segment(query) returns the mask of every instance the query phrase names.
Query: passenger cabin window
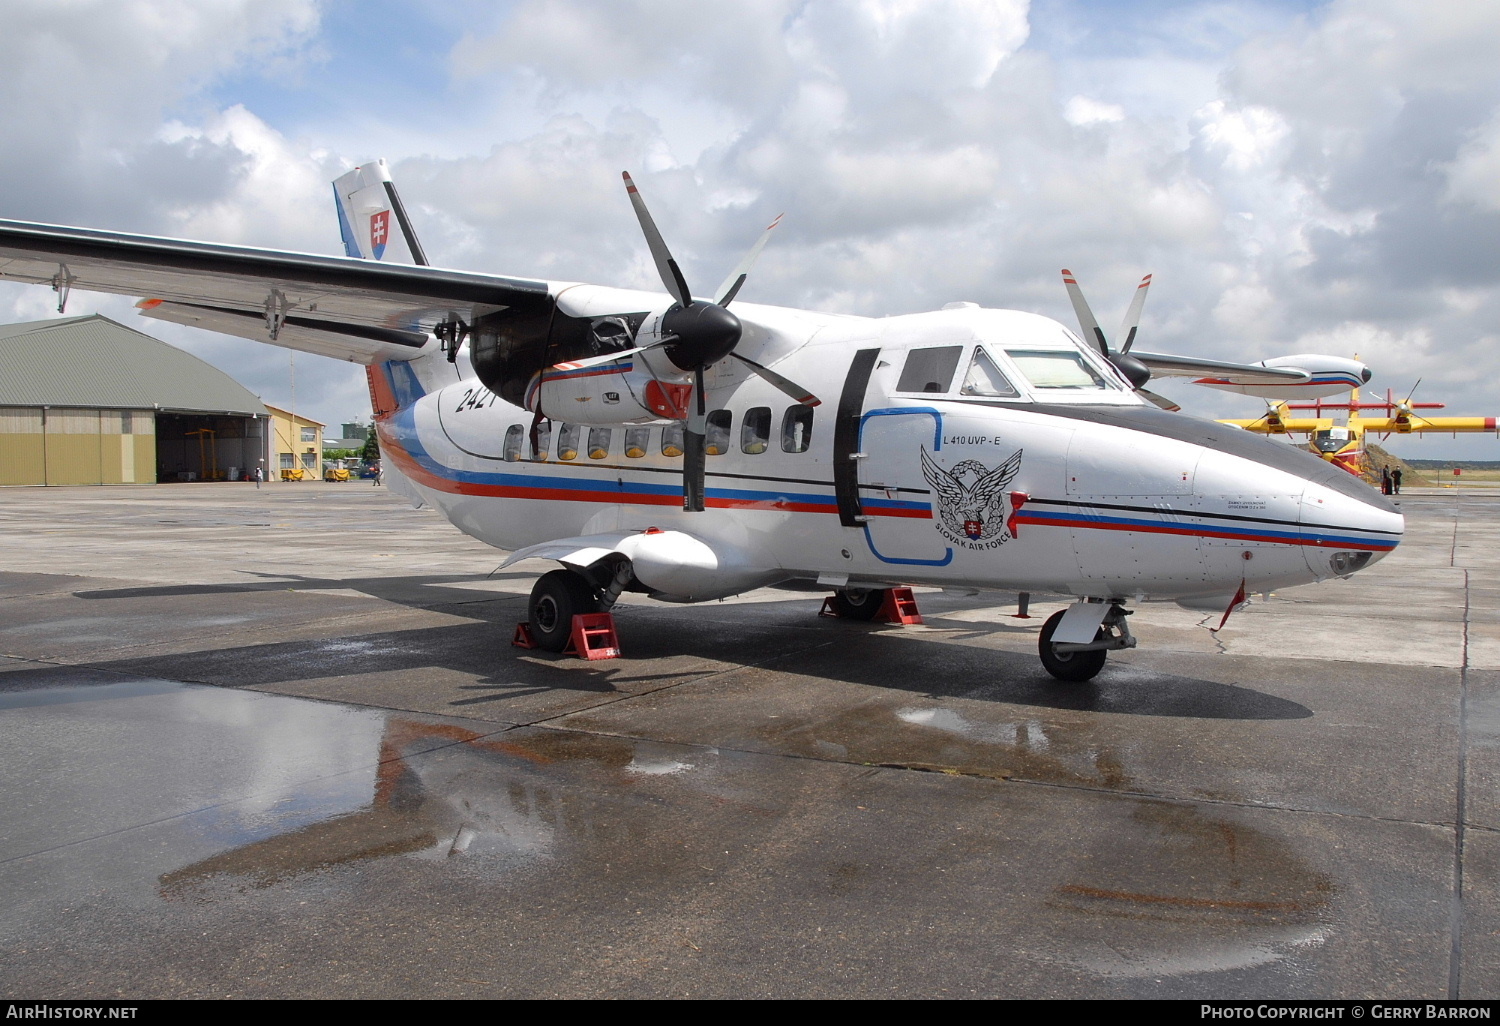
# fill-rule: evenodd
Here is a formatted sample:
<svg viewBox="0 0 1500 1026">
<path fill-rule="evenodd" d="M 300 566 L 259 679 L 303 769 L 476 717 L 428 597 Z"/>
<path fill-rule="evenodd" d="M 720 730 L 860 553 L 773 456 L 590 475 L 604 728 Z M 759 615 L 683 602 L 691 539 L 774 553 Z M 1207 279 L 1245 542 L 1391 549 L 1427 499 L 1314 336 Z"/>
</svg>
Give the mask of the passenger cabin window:
<svg viewBox="0 0 1500 1026">
<path fill-rule="evenodd" d="M 589 430 L 588 455 L 590 459 L 598 460 L 606 458 L 609 454 L 612 438 L 612 429 L 605 427 L 594 427 Z"/>
<path fill-rule="evenodd" d="M 1050 350 L 1020 350 L 1006 349 L 1007 354 L 1034 389 L 1087 390 L 1109 389 L 1111 385 L 1091 366 L 1082 354 L 1076 351 Z"/>
<path fill-rule="evenodd" d="M 662 431 L 662 442 L 661 451 L 664 456 L 671 457 L 679 457 L 683 455 L 684 449 L 684 425 L 680 423 L 674 423 L 664 427 Z"/>
<path fill-rule="evenodd" d="M 638 427 L 625 429 L 625 455 L 629 458 L 641 458 L 645 456 L 649 446 L 649 428 Z"/>
<path fill-rule="evenodd" d="M 960 391 L 960 395 L 969 396 L 1016 398 L 1020 396 L 1018 391 L 982 347 L 976 347 L 971 362 Z"/>
<path fill-rule="evenodd" d="M 558 445 L 558 459 L 566 461 L 576 460 L 578 453 L 578 446 L 581 428 L 578 424 L 565 424 L 561 426 Z"/>
<path fill-rule="evenodd" d="M 742 422 L 741 437 L 741 450 L 748 454 L 759 454 L 765 452 L 769 444 L 771 424 L 771 410 L 767 407 L 757 407 L 747 411 Z"/>
<path fill-rule="evenodd" d="M 546 461 L 549 452 L 551 437 L 551 422 L 544 422 L 536 425 L 536 436 L 531 457 L 533 461 Z"/>
<path fill-rule="evenodd" d="M 725 454 L 730 448 L 730 435 L 732 424 L 732 412 L 727 410 L 717 410 L 709 413 L 707 417 L 706 436 L 706 453 L 715 456 Z"/>
<path fill-rule="evenodd" d="M 809 407 L 798 405 L 787 408 L 784 415 L 781 436 L 781 447 L 784 452 L 793 453 L 805 452 L 809 448 L 813 422 L 814 410 Z"/>
<path fill-rule="evenodd" d="M 964 346 L 941 346 L 909 351 L 896 391 L 906 392 L 947 393 L 950 389 L 956 369 Z"/>
<path fill-rule="evenodd" d="M 512 425 L 506 432 L 503 449 L 503 459 L 508 462 L 515 462 L 520 460 L 522 443 L 526 431 L 522 425 Z"/>
</svg>

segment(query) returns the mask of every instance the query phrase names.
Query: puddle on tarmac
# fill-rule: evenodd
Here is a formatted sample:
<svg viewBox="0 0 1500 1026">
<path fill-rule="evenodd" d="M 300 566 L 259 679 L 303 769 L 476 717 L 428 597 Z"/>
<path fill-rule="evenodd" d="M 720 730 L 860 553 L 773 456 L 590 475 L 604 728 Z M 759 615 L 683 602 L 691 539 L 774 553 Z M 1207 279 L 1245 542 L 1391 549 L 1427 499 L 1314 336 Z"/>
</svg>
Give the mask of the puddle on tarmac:
<svg viewBox="0 0 1500 1026">
<path fill-rule="evenodd" d="M 378 753 L 372 752 L 368 801 L 357 808 L 216 853 L 160 876 L 160 890 L 164 897 L 203 896 L 207 884 L 265 887 L 306 874 L 373 859 L 400 856 L 439 861 L 459 859 L 472 870 L 487 872 L 507 871 L 555 858 L 563 848 L 575 854 L 603 843 L 617 845 L 632 829 L 623 808 L 643 799 L 637 787 L 652 778 L 681 777 L 718 753 L 613 738 L 544 730 L 481 734 L 461 726 L 394 716 L 385 721 Z"/>
<path fill-rule="evenodd" d="M 1332 936 L 1334 882 L 1300 854 L 1293 841 L 1263 833 L 1238 820 L 1239 811 L 1191 803 L 1129 798 L 1100 806 L 1104 815 L 1119 822 L 1078 832 L 1060 823 L 1056 870 L 1041 901 L 1049 908 L 1049 936 L 1038 944 L 1045 959 L 1104 976 L 1137 977 L 1219 971 L 1294 960 L 1321 946 Z M 1068 727 L 1024 715 L 985 723 L 952 708 L 870 704 L 845 710 L 825 720 L 763 727 L 762 735 L 777 751 L 880 765 L 1120 790 L 1129 790 L 1129 750 L 1078 740 Z M 1080 851 L 1066 847 L 1072 838 L 1101 838 Z"/>
<path fill-rule="evenodd" d="M 195 900 L 391 856 L 435 860 L 486 873 L 615 844 L 640 826 L 630 810 L 695 797 L 756 811 L 731 774 L 702 773 L 717 764 L 717 752 L 536 728 L 499 731 L 349 706 L 161 680 L 84 681 L 86 676 L 55 668 L 30 686 L 0 692 L 0 741 L 9 748 L 4 774 L 13 784 L 0 793 L 0 860 L 15 863 L 107 837 L 121 838 L 123 859 L 87 871 L 102 880 L 127 878 L 168 899 L 193 895 Z M 93 884 L 81 877 L 57 884 L 65 894 Z M 44 857 L 36 872 L 51 872 Z"/>
<path fill-rule="evenodd" d="M 972 720 L 950 707 L 892 707 L 874 703 L 843 710 L 829 718 L 815 721 L 776 721 L 759 727 L 760 737 L 778 752 L 873 765 L 951 772 L 998 778 L 1022 778 L 1120 789 L 1126 782 L 1121 754 L 1091 741 L 1080 745 L 1072 741 L 1068 729 L 1027 715 L 991 723 Z"/>
<path fill-rule="evenodd" d="M 1298 959 L 1324 944 L 1333 934 L 1335 886 L 1330 877 L 1317 869 L 1287 840 L 1244 824 L 1233 811 L 1182 803 L 1143 800 L 1112 807 L 1107 815 L 1116 820 L 1090 835 L 1101 839 L 1072 856 L 1044 902 L 1064 915 L 1048 941 L 1051 959 L 1106 976 L 1138 977 L 1223 971 Z"/>
</svg>

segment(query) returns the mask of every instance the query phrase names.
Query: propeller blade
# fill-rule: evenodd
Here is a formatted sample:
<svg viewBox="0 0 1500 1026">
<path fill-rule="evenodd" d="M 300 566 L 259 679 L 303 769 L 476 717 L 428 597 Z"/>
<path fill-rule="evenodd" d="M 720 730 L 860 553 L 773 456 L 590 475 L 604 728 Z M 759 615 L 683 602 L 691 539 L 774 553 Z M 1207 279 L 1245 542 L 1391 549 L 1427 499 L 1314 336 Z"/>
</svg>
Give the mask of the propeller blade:
<svg viewBox="0 0 1500 1026">
<path fill-rule="evenodd" d="M 804 388 L 787 378 L 752 360 L 732 351 L 729 355 L 745 364 L 755 373 L 800 404 L 810 407 L 815 407 L 821 404 L 820 400 Z"/>
<path fill-rule="evenodd" d="M 1161 409 L 1171 412 L 1177 412 L 1182 409 L 1179 405 L 1164 397 L 1145 388 L 1139 388 L 1136 391 Z"/>
<path fill-rule="evenodd" d="M 778 214 L 771 224 L 765 229 L 761 236 L 735 269 L 715 291 L 716 303 L 721 306 L 727 306 L 733 300 L 744 283 L 750 270 L 768 241 L 773 230 L 778 226 L 783 214 Z"/>
<path fill-rule="evenodd" d="M 1062 269 L 1063 280 L 1081 327 L 1085 340 L 1095 345 L 1102 355 L 1108 358 L 1110 354 L 1109 345 L 1071 271 Z"/>
<path fill-rule="evenodd" d="M 571 361 L 565 361 L 550 366 L 545 370 L 574 370 L 590 368 L 675 343 L 679 338 L 674 335 L 665 335 L 650 344 Z"/>
<path fill-rule="evenodd" d="M 706 406 L 704 394 L 704 372 L 700 367 L 695 373 L 695 404 L 693 413 L 689 416 L 684 434 L 683 509 L 689 512 L 701 512 L 705 510 L 706 455 Z"/>
<path fill-rule="evenodd" d="M 1123 343 L 1120 348 L 1120 352 L 1125 353 L 1129 352 L 1134 342 L 1144 303 L 1152 278 L 1152 274 L 1147 274 L 1138 286 L 1116 339 L 1123 339 Z"/>
<path fill-rule="evenodd" d="M 635 355 L 650 348 L 664 344 L 660 341 L 648 346 L 637 347 L 578 360 L 561 362 L 550 366 L 545 370 L 552 371 L 561 371 L 585 369 Z"/>
<path fill-rule="evenodd" d="M 692 302 L 691 295 L 678 265 L 668 249 L 633 181 L 628 172 L 622 172 L 627 191 L 665 288 L 682 307 L 689 307 Z"/>
</svg>

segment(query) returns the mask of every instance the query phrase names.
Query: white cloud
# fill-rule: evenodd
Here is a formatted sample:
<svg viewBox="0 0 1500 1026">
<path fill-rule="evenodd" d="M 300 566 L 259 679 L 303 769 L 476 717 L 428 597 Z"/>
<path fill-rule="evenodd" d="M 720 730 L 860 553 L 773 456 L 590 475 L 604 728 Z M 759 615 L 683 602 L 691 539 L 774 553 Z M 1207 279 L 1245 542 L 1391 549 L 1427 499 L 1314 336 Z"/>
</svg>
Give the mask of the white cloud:
<svg viewBox="0 0 1500 1026">
<path fill-rule="evenodd" d="M 1080 126 L 1103 122 L 1110 123 L 1124 121 L 1125 111 L 1122 105 L 1103 103 L 1080 95 L 1072 97 L 1064 107 L 1064 117 L 1071 125 Z"/>
<path fill-rule="evenodd" d="M 1231 359 L 1358 345 L 1383 382 L 1440 381 L 1455 412 L 1491 413 L 1489 329 L 1500 314 L 1500 97 L 1492 56 L 1500 46 L 1500 7 L 1341 0 L 1294 18 L 1280 5 L 1206 3 L 1112 10 L 1114 35 L 1091 42 L 1097 16 L 1039 39 L 1022 1 L 742 0 L 721 4 L 520 0 L 452 38 L 450 102 L 437 95 L 422 125 L 316 116 L 319 90 L 359 91 L 359 82 L 323 82 L 320 55 L 338 50 L 312 0 L 214 3 L 13 3 L 0 49 L 10 71 L 0 89 L 6 216 L 337 252 L 327 184 L 348 162 L 385 155 L 434 260 L 468 269 L 655 288 L 656 278 L 618 179 L 630 168 L 693 284 L 711 288 L 776 213 L 788 214 L 746 291 L 746 299 L 877 314 L 935 308 L 954 298 L 1018 307 L 1072 320 L 1056 271 L 1078 270 L 1105 322 L 1114 320 L 1143 272 L 1157 273 L 1140 344 Z M 294 132 L 248 98 L 207 99 L 209 86 L 258 67 L 288 68 L 277 87 L 303 83 L 309 103 Z M 181 330 L 180 337 L 266 389 L 280 388 L 282 355 Z M 360 385 L 340 366 L 318 385 L 311 359 L 297 389 L 329 421 L 357 414 Z M 0 290 L 16 317 L 46 316 L 47 292 Z M 1229 413 L 1234 397 L 1189 394 L 1190 409 Z M 1045 5 L 1054 22 L 1074 8 Z"/>
</svg>

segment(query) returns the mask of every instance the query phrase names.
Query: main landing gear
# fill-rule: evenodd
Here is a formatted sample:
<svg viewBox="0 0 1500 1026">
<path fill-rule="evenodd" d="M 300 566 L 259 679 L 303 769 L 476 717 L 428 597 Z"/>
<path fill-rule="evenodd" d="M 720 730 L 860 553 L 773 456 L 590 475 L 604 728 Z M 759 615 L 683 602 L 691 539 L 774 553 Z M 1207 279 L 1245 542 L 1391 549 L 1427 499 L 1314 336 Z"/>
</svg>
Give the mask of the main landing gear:
<svg viewBox="0 0 1500 1026">
<path fill-rule="evenodd" d="M 887 592 L 882 589 L 845 589 L 836 590 L 832 600 L 835 610 L 840 618 L 864 621 L 873 621 L 883 605 Z"/>
<path fill-rule="evenodd" d="M 1039 655 L 1044 668 L 1056 679 L 1071 682 L 1089 681 L 1103 669 L 1109 651 L 1136 647 L 1136 638 L 1130 633 L 1126 619 L 1130 614 L 1119 601 L 1111 601 L 1105 610 L 1104 603 L 1085 600 L 1052 614 L 1043 625 L 1039 640 Z M 1053 641 L 1064 621 L 1071 613 L 1071 621 L 1063 633 L 1088 638 L 1089 627 L 1094 627 L 1093 641 Z"/>
<path fill-rule="evenodd" d="M 530 633 L 537 647 L 551 652 L 562 652 L 570 640 L 574 615 L 608 612 L 621 594 L 633 581 L 632 565 L 627 559 L 614 564 L 591 567 L 589 574 L 569 569 L 557 569 L 542 575 L 532 589 L 528 608 Z"/>
<path fill-rule="evenodd" d="M 581 574 L 564 568 L 547 572 L 536 581 L 531 594 L 529 606 L 529 620 L 531 633 L 538 648 L 553 652 L 562 652 L 569 639 L 574 615 L 599 612 L 599 601 L 597 592 Z"/>
</svg>

